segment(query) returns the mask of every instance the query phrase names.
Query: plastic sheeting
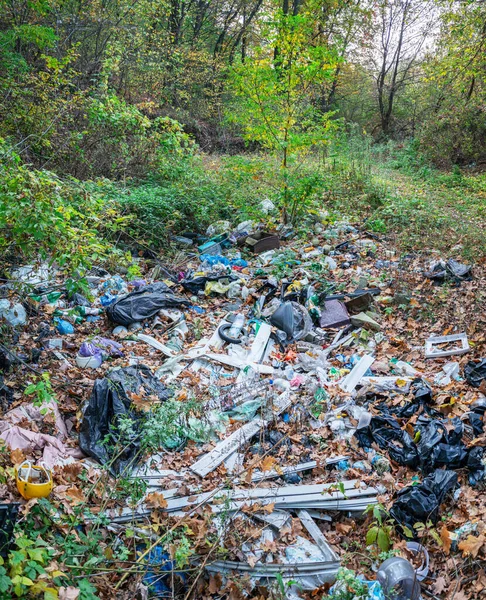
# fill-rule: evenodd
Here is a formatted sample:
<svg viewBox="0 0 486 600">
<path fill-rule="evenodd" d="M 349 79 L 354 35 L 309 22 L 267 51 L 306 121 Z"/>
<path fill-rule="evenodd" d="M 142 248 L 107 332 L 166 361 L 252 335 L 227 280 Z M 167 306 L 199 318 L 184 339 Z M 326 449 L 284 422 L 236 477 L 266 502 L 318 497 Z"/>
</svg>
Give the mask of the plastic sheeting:
<svg viewBox="0 0 486 600">
<path fill-rule="evenodd" d="M 436 470 L 435 473 L 429 476 L 419 485 L 413 485 L 403 489 L 397 493 L 397 497 L 390 511 L 391 516 L 399 523 L 405 526 L 413 532 L 417 533 L 413 526 L 417 523 L 425 523 L 430 520 L 435 524 L 439 517 L 439 508 L 448 493 L 452 492 L 456 488 L 458 481 L 456 472 L 447 470 Z"/>
<path fill-rule="evenodd" d="M 304 338 L 311 330 L 313 326 L 312 321 L 306 308 L 295 302 L 286 301 L 282 303 L 272 315 L 269 320 L 271 324 L 287 334 L 287 341 L 294 341 Z"/>
<path fill-rule="evenodd" d="M 143 365 L 139 365 L 113 370 L 105 378 L 95 381 L 92 393 L 84 413 L 79 436 L 79 444 L 82 451 L 96 459 L 103 464 L 110 464 L 110 471 L 115 474 L 119 474 L 125 470 L 135 466 L 140 445 L 137 435 L 131 441 L 124 440 L 124 449 L 122 453 L 114 449 L 115 441 L 120 438 L 117 422 L 120 417 L 129 417 L 133 422 L 133 431 L 137 432 L 140 420 L 138 415 L 130 410 L 131 402 L 129 395 L 133 393 L 138 394 L 143 387 L 143 393 L 147 395 L 155 394 L 160 400 L 167 400 L 171 394 L 163 384 L 153 376 L 149 368 Z M 106 443 L 106 438 L 110 433 L 113 439 Z"/>
</svg>

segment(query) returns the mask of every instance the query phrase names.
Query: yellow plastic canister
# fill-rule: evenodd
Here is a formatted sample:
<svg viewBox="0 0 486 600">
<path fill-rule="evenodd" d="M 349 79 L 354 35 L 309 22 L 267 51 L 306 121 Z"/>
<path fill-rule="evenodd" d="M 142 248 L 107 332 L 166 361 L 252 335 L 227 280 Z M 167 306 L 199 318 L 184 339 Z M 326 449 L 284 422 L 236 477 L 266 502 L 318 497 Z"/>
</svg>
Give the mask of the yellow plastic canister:
<svg viewBox="0 0 486 600">
<path fill-rule="evenodd" d="M 24 499 L 41 498 L 48 497 L 53 488 L 52 471 L 45 466 L 43 462 L 39 463 L 39 466 L 33 465 L 28 461 L 24 461 L 16 470 L 16 481 L 18 490 Z M 43 471 L 47 477 L 47 481 L 40 483 L 35 483 L 36 475 L 40 475 Z"/>
</svg>

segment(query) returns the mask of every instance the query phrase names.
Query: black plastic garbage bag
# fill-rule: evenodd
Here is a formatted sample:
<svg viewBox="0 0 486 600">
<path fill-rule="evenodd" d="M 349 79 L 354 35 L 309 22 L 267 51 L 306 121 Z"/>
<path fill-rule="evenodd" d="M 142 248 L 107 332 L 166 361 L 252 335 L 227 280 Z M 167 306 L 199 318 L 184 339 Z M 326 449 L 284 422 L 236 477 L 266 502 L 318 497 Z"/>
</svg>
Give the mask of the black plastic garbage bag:
<svg viewBox="0 0 486 600">
<path fill-rule="evenodd" d="M 417 420 L 416 429 L 420 430 L 420 439 L 417 445 L 421 468 L 427 472 L 439 467 L 446 466 L 451 469 L 456 469 L 466 466 L 468 457 L 468 449 L 462 441 L 464 430 L 463 424 L 459 418 L 457 416 L 447 423 L 454 427 L 449 432 L 445 422 L 436 419 L 429 422 L 424 426 Z"/>
<path fill-rule="evenodd" d="M 111 305 L 107 307 L 106 311 L 110 320 L 123 326 L 127 326 L 135 322 L 142 321 L 154 316 L 160 310 L 164 308 L 180 307 L 184 305 L 189 306 L 190 302 L 175 293 L 163 282 L 157 282 L 143 287 L 122 297 Z"/>
<path fill-rule="evenodd" d="M 464 368 L 464 375 L 467 381 L 474 387 L 479 387 L 486 378 L 486 357 L 478 363 L 473 361 L 469 361 Z"/>
<path fill-rule="evenodd" d="M 474 435 L 477 437 L 483 434 L 485 430 L 486 418 L 485 420 L 486 404 L 486 398 L 482 398 L 477 400 L 471 404 L 471 412 L 469 412 L 467 416 L 469 423 L 473 430 Z"/>
<path fill-rule="evenodd" d="M 425 382 L 421 379 L 417 379 L 412 382 L 412 389 L 415 400 L 422 405 L 431 403 L 433 399 L 431 387 Z"/>
<path fill-rule="evenodd" d="M 365 448 L 371 448 L 373 442 L 377 443 L 380 448 L 388 451 L 390 458 L 399 464 L 414 468 L 418 466 L 419 462 L 419 458 L 416 446 L 411 437 L 406 431 L 402 430 L 399 424 L 391 417 L 377 416 L 373 416 L 368 426 L 357 430 L 354 434 L 361 446 Z"/>
<path fill-rule="evenodd" d="M 438 414 L 430 405 L 432 401 L 432 390 L 422 379 L 417 379 L 412 382 L 411 390 L 414 398 L 403 406 L 389 406 L 384 403 L 380 405 L 380 410 L 385 414 L 392 414 L 399 418 L 409 418 L 411 417 L 420 410 L 430 415 Z"/>
<path fill-rule="evenodd" d="M 14 390 L 9 387 L 9 386 L 5 384 L 2 376 L 0 376 L 0 408 L 5 412 L 9 409 L 14 399 Z"/>
<path fill-rule="evenodd" d="M 227 279 L 231 281 L 237 280 L 239 278 L 231 274 L 209 274 L 194 276 L 192 274 L 188 273 L 185 278 L 179 283 L 192 294 L 196 294 L 201 291 L 204 291 L 206 286 L 207 282 L 218 281 L 222 279 Z"/>
<path fill-rule="evenodd" d="M 295 302 L 287 301 L 281 304 L 269 319 L 271 324 L 286 333 L 288 342 L 301 339 L 307 335 L 311 330 L 313 325 L 312 320 L 306 308 Z"/>
<path fill-rule="evenodd" d="M 476 437 L 482 435 L 484 432 L 484 427 L 485 421 L 484 423 L 483 415 L 475 412 L 468 413 L 469 424 L 472 426 L 473 432 Z"/>
<path fill-rule="evenodd" d="M 467 463 L 467 467 L 469 471 L 469 481 L 470 485 L 475 485 L 479 481 L 484 480 L 486 474 L 486 470 L 483 461 L 484 454 L 486 448 L 477 446 L 470 449 L 468 456 Z"/>
<path fill-rule="evenodd" d="M 84 413 L 79 436 L 79 445 L 82 451 L 97 460 L 102 464 L 113 462 L 110 466 L 110 471 L 114 474 L 118 474 L 136 465 L 139 446 L 138 436 L 128 443 L 121 455 L 115 457 L 115 440 L 119 439 L 118 419 L 124 415 L 133 421 L 133 429 L 136 433 L 140 427 L 140 418 L 137 414 L 130 410 L 131 400 L 128 394 L 134 393 L 138 394 L 143 386 L 143 393 L 147 395 L 155 395 L 162 401 L 167 400 L 171 394 L 167 388 L 156 378 L 152 374 L 149 368 L 144 365 L 139 365 L 113 370 L 104 378 L 95 381 L 90 399 Z M 108 434 L 112 436 L 112 440 L 105 440 Z"/>
<path fill-rule="evenodd" d="M 439 517 L 439 509 L 447 494 L 451 492 L 456 488 L 458 481 L 456 472 L 447 470 L 436 470 L 434 473 L 425 478 L 421 484 L 407 487 L 397 493 L 397 497 L 390 511 L 391 516 L 399 523 L 415 533 L 418 531 L 413 528 L 416 523 L 426 523 L 430 521 L 435 524 Z"/>
</svg>

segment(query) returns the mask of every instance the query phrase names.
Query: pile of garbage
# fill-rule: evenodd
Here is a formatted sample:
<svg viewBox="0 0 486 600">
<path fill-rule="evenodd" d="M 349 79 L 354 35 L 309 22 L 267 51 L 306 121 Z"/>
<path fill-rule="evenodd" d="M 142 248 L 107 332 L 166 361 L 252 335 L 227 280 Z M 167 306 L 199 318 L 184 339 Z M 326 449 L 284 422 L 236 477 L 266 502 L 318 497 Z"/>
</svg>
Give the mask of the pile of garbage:
<svg viewBox="0 0 486 600">
<path fill-rule="evenodd" d="M 340 600 L 351 584 L 345 579 L 351 573 L 367 598 L 389 598 L 398 585 L 402 598 L 417 600 L 423 590 L 438 591 L 437 580 L 446 582 L 448 554 L 486 553 L 485 508 L 475 504 L 486 482 L 484 414 L 486 410 L 486 361 L 483 342 L 452 324 L 440 330 L 432 323 L 417 324 L 423 291 L 452 280 L 456 290 L 475 283 L 473 269 L 452 259 L 418 267 L 415 256 L 400 257 L 375 235 L 345 221 L 331 224 L 317 217 L 306 240 L 284 225 L 270 232 L 255 222 L 213 224 L 205 237 L 189 232 L 172 240 L 186 253 L 178 266 L 138 261 L 141 277 L 133 279 L 95 267 L 83 281 L 84 288 L 47 265 L 22 267 L 11 273 L 0 300 L 0 318 L 9 331 L 0 344 L 0 435 L 16 469 L 16 485 L 1 484 L 6 523 L 15 523 L 17 508 L 43 496 L 59 510 L 53 521 L 65 527 L 62 514 L 70 505 L 90 509 L 80 526 L 88 535 L 95 519 L 106 528 L 106 536 L 136 539 L 121 572 L 106 576 L 115 598 L 121 589 L 145 597 L 181 594 L 185 597 L 262 597 L 280 585 L 285 599 L 315 597 L 316 589 Z M 368 547 L 370 558 L 368 567 L 351 551 Z M 12 544 L 12 526 L 1 540 L 5 556 Z M 187 544 L 185 561 L 177 559 L 177 546 Z M 127 494 L 114 493 L 122 480 L 129 482 Z M 109 482 L 102 498 L 95 490 L 101 480 Z M 184 538 L 166 537 L 168 531 L 184 531 Z"/>
</svg>

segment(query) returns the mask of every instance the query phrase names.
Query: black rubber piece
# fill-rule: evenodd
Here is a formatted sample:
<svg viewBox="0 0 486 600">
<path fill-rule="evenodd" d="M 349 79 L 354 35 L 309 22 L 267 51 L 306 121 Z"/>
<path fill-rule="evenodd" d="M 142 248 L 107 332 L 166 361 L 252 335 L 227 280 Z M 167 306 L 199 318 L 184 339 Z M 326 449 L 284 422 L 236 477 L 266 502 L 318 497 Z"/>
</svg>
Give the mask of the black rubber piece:
<svg viewBox="0 0 486 600">
<path fill-rule="evenodd" d="M 222 340 L 228 343 L 235 344 L 241 344 L 242 340 L 240 339 L 232 338 L 224 333 L 232 327 L 232 323 L 225 323 L 220 326 L 218 330 L 218 334 Z"/>
</svg>

